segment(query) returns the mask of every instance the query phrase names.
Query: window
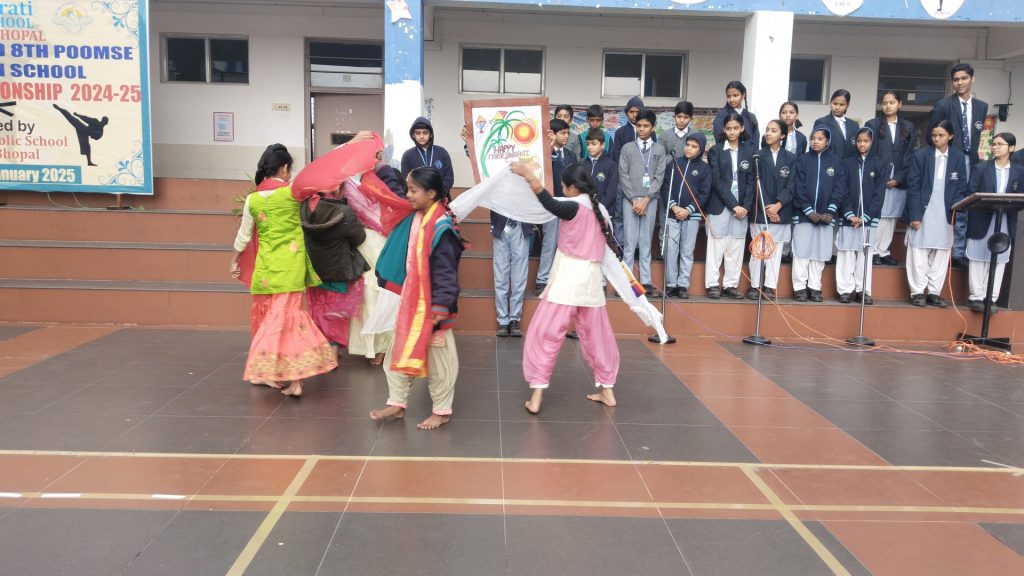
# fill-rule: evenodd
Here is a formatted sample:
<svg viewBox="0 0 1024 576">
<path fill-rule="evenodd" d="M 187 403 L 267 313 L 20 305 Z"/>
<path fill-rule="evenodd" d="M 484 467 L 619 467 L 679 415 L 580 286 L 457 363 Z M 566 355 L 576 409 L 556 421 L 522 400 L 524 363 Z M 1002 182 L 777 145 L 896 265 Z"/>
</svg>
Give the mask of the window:
<svg viewBox="0 0 1024 576">
<path fill-rule="evenodd" d="M 540 94 L 543 89 L 543 51 L 530 49 L 474 47 L 463 47 L 461 70 L 462 92 L 469 92 L 531 94 Z"/>
<path fill-rule="evenodd" d="M 164 43 L 165 67 L 165 80 L 173 82 L 230 83 L 247 84 L 249 79 L 248 46 L 247 39 L 217 37 L 211 38 L 188 36 L 177 37 L 167 36 Z"/>
<path fill-rule="evenodd" d="M 947 62 L 895 60 L 881 60 L 879 65 L 878 92 L 876 103 L 880 100 L 881 94 L 887 90 L 895 90 L 903 96 L 904 106 L 931 106 L 946 95 L 948 75 L 951 64 Z"/>
<path fill-rule="evenodd" d="M 683 84 L 686 60 L 685 55 L 676 54 L 606 52 L 604 56 L 603 97 L 626 97 L 631 96 L 681 98 L 684 92 Z"/>
<path fill-rule="evenodd" d="M 383 85 L 384 47 L 380 44 L 365 44 L 310 41 L 309 49 L 310 86 L 324 88 L 383 89 Z"/>
<path fill-rule="evenodd" d="M 824 102 L 825 90 L 826 60 L 822 58 L 791 58 L 790 70 L 789 100 L 801 102 Z"/>
</svg>

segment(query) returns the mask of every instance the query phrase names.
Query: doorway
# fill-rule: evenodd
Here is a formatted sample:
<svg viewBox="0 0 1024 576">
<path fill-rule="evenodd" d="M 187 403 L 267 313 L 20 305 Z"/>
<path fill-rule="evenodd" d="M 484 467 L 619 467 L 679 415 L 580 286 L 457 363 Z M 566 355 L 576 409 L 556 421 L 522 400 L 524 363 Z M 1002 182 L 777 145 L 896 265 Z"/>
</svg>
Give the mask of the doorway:
<svg viewBox="0 0 1024 576">
<path fill-rule="evenodd" d="M 337 146 L 346 142 L 360 130 L 372 130 L 381 133 L 383 126 L 383 94 L 358 94 L 312 93 L 310 97 L 310 129 L 311 159 L 314 159 Z"/>
</svg>

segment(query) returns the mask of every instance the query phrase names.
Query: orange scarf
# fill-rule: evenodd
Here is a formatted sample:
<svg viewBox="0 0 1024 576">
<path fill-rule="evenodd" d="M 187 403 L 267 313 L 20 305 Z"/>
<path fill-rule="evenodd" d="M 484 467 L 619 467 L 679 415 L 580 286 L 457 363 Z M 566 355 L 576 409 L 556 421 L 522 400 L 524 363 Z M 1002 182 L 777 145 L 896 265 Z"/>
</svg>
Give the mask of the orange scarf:
<svg viewBox="0 0 1024 576">
<path fill-rule="evenodd" d="M 426 376 L 429 341 L 433 332 L 430 266 L 430 259 L 437 221 L 446 215 L 441 202 L 436 202 L 425 212 L 415 213 L 410 232 L 406 262 L 407 275 L 402 286 L 399 309 L 396 324 L 391 370 L 418 377 Z"/>
</svg>

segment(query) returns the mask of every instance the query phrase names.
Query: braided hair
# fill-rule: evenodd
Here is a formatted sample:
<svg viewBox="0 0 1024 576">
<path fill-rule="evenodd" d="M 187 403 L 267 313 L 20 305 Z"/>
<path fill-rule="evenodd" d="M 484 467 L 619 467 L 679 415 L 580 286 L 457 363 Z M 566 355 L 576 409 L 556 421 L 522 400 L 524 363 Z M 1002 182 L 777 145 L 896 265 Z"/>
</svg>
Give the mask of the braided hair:
<svg viewBox="0 0 1024 576">
<path fill-rule="evenodd" d="M 276 143 L 268 146 L 260 157 L 254 179 L 255 183 L 258 185 L 264 180 L 273 176 L 283 167 L 293 165 L 293 159 L 285 146 L 278 143 Z"/>
<path fill-rule="evenodd" d="M 602 214 L 595 184 L 586 166 L 582 163 L 574 163 L 565 168 L 561 175 L 561 181 L 564 188 L 574 186 L 581 192 L 589 196 L 593 210 L 598 221 L 606 243 L 619 260 L 623 258 L 621 249 L 615 240 L 610 226 L 607 219 Z"/>
<path fill-rule="evenodd" d="M 435 202 L 442 202 L 442 207 L 452 222 L 453 230 L 457 240 L 464 246 L 469 246 L 469 242 L 462 236 L 455 216 L 451 210 L 449 204 L 451 198 L 450 192 L 445 189 L 440 171 L 432 167 L 418 167 L 410 171 L 408 177 L 413 179 L 417 184 L 425 190 L 435 192 Z"/>
</svg>

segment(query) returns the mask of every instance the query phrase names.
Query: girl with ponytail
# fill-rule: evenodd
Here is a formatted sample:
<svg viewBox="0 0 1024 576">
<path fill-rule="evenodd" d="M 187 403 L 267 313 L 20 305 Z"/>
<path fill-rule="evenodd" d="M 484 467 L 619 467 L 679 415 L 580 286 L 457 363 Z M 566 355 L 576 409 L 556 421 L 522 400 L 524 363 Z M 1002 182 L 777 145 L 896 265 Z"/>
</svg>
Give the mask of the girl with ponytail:
<svg viewBox="0 0 1024 576">
<path fill-rule="evenodd" d="M 549 194 L 528 166 L 518 162 L 510 164 L 511 171 L 525 179 L 544 208 L 561 221 L 557 247 L 548 284 L 533 316 L 525 338 L 523 361 L 524 376 L 532 391 L 532 396 L 525 404 L 526 410 L 536 415 L 541 407 L 543 392 L 549 386 L 557 357 L 570 322 L 574 322 L 583 350 L 584 358 L 592 368 L 598 393 L 587 395 L 588 399 L 611 406 L 616 405 L 613 389 L 619 366 L 619 353 L 605 305 L 601 266 L 607 245 L 621 260 L 622 255 L 613 237 L 608 214 L 597 198 L 596 186 L 586 166 L 579 163 L 570 165 L 561 172 L 561 181 L 564 197 L 556 199 Z"/>
</svg>

